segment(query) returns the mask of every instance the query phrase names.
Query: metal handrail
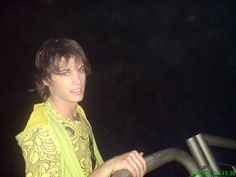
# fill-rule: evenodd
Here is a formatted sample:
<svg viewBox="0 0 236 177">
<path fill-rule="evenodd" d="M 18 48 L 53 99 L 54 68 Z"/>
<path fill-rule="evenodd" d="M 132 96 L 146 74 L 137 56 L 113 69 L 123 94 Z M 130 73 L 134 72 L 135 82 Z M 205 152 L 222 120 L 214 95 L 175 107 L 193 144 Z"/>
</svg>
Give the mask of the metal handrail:
<svg viewBox="0 0 236 177">
<path fill-rule="evenodd" d="M 168 163 L 173 162 L 178 162 L 187 170 L 190 175 L 190 176 L 195 172 L 199 171 L 199 168 L 192 158 L 188 153 L 183 150 L 175 148 L 170 148 L 162 150 L 161 150 L 148 156 L 144 157 L 147 163 L 147 169 L 146 174 Z M 117 171 L 112 177 L 132 177 L 131 173 L 127 170 L 119 170 L 121 171 Z M 200 177 L 200 175 L 195 175 L 195 177 Z"/>
<path fill-rule="evenodd" d="M 202 151 L 201 147 L 200 147 L 198 142 L 195 137 L 192 137 L 188 139 L 187 138 L 186 142 L 189 149 L 193 157 L 197 163 L 201 170 L 209 170 L 208 168 L 209 164 L 207 160 Z"/>
<path fill-rule="evenodd" d="M 220 171 L 220 167 L 219 167 L 215 158 L 208 144 L 203 136 L 203 134 L 199 134 L 195 136 L 197 140 L 200 147 L 201 147 L 202 151 L 206 158 L 209 164 L 209 165 L 213 171 L 213 172 Z"/>
<path fill-rule="evenodd" d="M 199 133 L 199 134 L 186 140 L 188 146 L 191 153 L 201 169 L 201 171 L 218 172 L 220 172 L 220 168 L 210 148 L 210 146 L 213 146 L 221 148 L 236 150 L 236 142 L 235 140 L 223 137 L 216 136 L 205 134 Z"/>
<path fill-rule="evenodd" d="M 224 137 L 215 136 L 207 134 L 202 134 L 202 135 L 206 141 L 208 145 L 217 147 L 222 148 L 236 150 L 236 140 L 231 139 Z"/>
<path fill-rule="evenodd" d="M 209 147 L 209 146 L 213 146 L 223 148 L 236 150 L 236 141 L 228 138 L 216 136 L 205 134 L 200 133 L 194 137 L 187 139 L 186 141 L 191 153 L 198 164 L 198 166 L 191 156 L 186 152 L 180 149 L 175 148 L 171 148 L 165 149 L 144 157 L 147 163 L 147 169 L 146 174 L 152 171 L 157 169 L 162 166 L 174 161 L 179 163 L 189 172 L 190 176 L 194 175 L 196 177 L 202 177 L 201 171 L 209 170 L 218 171 L 220 170 Z M 127 170 L 120 170 L 115 173 L 112 177 L 132 177 L 132 174 Z"/>
</svg>

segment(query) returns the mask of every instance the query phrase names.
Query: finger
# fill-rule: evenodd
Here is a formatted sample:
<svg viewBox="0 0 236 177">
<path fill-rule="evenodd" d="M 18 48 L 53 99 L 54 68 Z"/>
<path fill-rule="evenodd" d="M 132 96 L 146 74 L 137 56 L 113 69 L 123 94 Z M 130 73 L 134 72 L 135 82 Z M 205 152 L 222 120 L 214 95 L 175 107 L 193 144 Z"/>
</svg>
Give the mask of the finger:
<svg viewBox="0 0 236 177">
<path fill-rule="evenodd" d="M 141 176 L 143 176 L 145 174 L 146 170 L 146 162 L 142 156 L 140 156 L 144 154 L 142 152 L 141 154 L 136 151 L 133 151 L 133 155 L 135 155 L 133 157 L 135 161 L 138 166 L 139 170 L 140 168 Z"/>
<path fill-rule="evenodd" d="M 147 169 L 147 165 L 146 161 L 143 156 L 145 154 L 142 152 L 141 156 L 138 156 L 140 159 L 143 166 L 144 172 L 145 175 Z"/>
<path fill-rule="evenodd" d="M 140 155 L 139 157 L 143 165 L 144 168 L 144 175 L 145 174 L 147 169 L 146 169 L 147 168 L 146 161 L 143 156 L 144 156 L 144 153 L 142 152 L 139 153 L 139 155 Z M 140 157 L 140 156 L 142 156 Z"/>
<path fill-rule="evenodd" d="M 143 152 L 139 152 L 139 153 L 143 158 L 144 153 Z"/>
<path fill-rule="evenodd" d="M 139 167 L 138 166 L 134 160 L 131 156 L 129 156 L 125 159 L 127 159 L 129 166 L 127 167 L 129 171 L 130 170 L 133 176 L 134 177 L 139 177 L 140 175 Z"/>
<path fill-rule="evenodd" d="M 134 168 L 136 171 L 137 176 L 139 177 L 143 176 L 144 172 L 144 167 L 138 156 L 139 156 L 139 153 L 136 151 L 131 151 L 129 155 L 131 157 L 132 161 L 130 161 L 130 163 Z"/>
</svg>

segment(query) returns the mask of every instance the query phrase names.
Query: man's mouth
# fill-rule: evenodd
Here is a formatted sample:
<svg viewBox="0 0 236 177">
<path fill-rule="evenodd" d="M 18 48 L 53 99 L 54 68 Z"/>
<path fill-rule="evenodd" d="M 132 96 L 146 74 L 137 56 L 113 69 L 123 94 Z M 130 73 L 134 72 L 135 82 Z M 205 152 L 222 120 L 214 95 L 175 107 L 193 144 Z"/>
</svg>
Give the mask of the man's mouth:
<svg viewBox="0 0 236 177">
<path fill-rule="evenodd" d="M 79 88 L 71 90 L 72 93 L 78 95 L 82 94 L 83 93 L 83 89 L 82 88 Z"/>
</svg>

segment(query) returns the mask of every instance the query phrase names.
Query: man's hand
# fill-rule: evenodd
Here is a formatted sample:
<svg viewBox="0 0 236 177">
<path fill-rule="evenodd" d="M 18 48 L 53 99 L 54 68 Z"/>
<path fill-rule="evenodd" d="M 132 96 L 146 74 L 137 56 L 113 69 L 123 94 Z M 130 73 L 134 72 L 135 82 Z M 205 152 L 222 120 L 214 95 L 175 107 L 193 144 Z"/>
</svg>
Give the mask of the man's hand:
<svg viewBox="0 0 236 177">
<path fill-rule="evenodd" d="M 118 156 L 116 156 L 108 161 L 107 160 L 109 171 L 110 169 L 110 173 L 113 174 L 117 171 L 119 170 L 126 169 L 130 171 L 133 176 L 134 177 L 143 177 L 146 171 L 146 162 L 143 157 L 143 152 L 139 153 L 135 150 Z"/>
<path fill-rule="evenodd" d="M 143 152 L 139 153 L 135 150 L 134 150 L 118 156 L 116 156 L 109 160 L 105 162 L 92 173 L 89 177 L 109 177 L 115 173 L 115 172 L 126 169 L 127 170 L 131 173 L 133 177 L 143 177 L 146 172 L 146 162 L 143 157 Z"/>
</svg>

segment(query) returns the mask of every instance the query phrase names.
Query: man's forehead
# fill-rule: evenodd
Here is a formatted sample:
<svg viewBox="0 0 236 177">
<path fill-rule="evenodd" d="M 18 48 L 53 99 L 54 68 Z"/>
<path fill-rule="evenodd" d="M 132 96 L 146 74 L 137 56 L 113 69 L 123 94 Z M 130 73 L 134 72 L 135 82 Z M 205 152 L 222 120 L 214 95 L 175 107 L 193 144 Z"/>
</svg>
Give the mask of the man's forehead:
<svg viewBox="0 0 236 177">
<path fill-rule="evenodd" d="M 60 61 L 58 63 L 58 67 L 61 68 L 69 68 L 67 67 L 71 68 L 69 67 L 77 68 L 81 66 L 82 64 L 83 66 L 83 62 L 81 57 L 71 57 L 66 59 L 65 57 L 61 57 Z"/>
</svg>

